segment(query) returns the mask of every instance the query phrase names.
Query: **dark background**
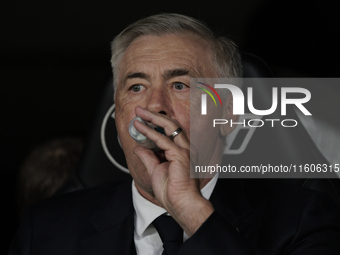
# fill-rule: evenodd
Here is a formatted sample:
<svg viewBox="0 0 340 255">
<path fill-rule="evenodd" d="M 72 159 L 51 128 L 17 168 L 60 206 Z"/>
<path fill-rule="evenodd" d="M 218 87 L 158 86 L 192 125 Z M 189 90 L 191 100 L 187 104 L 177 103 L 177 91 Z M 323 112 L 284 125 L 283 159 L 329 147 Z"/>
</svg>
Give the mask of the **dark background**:
<svg viewBox="0 0 340 255">
<path fill-rule="evenodd" d="M 16 205 L 16 174 L 25 157 L 34 147 L 47 139 L 64 135 L 85 136 L 93 116 L 100 92 L 104 84 L 111 77 L 110 58 L 110 43 L 116 34 L 133 21 L 149 15 L 164 12 L 176 12 L 202 19 L 214 30 L 230 37 L 240 46 L 241 51 L 254 53 L 266 60 L 273 69 L 277 76 L 288 77 L 338 77 L 340 50 L 339 21 L 336 4 L 330 1 L 286 0 L 248 0 L 206 1 L 199 6 L 197 1 L 189 3 L 171 1 L 150 3 L 143 1 L 138 2 L 97 0 L 93 1 L 69 0 L 30 1 L 16 0 L 2 0 L 0 4 L 0 39 L 1 125 L 1 166 L 2 212 L 3 216 L 1 230 L 4 233 L 0 253 L 5 252 L 18 226 L 18 219 Z M 323 98 L 322 105 L 327 105 L 337 114 L 339 108 L 335 108 L 329 100 Z M 333 125 L 339 125 L 332 118 L 319 114 Z M 340 94 L 339 88 L 332 92 L 336 99 Z M 317 112 L 320 103 L 314 106 Z"/>
</svg>

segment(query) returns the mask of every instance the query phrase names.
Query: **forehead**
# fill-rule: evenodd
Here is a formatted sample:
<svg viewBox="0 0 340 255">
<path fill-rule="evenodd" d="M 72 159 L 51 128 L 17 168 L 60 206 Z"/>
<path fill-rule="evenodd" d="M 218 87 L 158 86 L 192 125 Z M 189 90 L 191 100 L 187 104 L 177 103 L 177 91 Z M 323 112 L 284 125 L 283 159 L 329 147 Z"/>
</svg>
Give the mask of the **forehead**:
<svg viewBox="0 0 340 255">
<path fill-rule="evenodd" d="M 187 69 L 197 77 L 213 77 L 215 72 L 212 63 L 212 55 L 208 41 L 193 35 L 171 35 L 156 36 L 148 35 L 141 36 L 134 40 L 125 51 L 120 64 L 119 72 L 121 77 L 130 72 L 143 72 L 150 68 L 157 69 L 162 72 L 168 69 L 179 68 L 183 68 Z"/>
</svg>

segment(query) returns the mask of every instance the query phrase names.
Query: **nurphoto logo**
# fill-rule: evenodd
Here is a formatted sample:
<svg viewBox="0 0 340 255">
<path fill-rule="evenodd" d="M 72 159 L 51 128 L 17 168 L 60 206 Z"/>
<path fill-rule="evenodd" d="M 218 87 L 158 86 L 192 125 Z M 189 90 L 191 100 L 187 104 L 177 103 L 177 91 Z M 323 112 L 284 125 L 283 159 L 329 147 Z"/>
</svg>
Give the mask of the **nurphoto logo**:
<svg viewBox="0 0 340 255">
<path fill-rule="evenodd" d="M 253 101 L 253 87 L 247 87 L 247 105 L 250 112 L 260 118 L 258 119 L 252 119 L 247 122 L 234 122 L 224 119 L 213 119 L 213 127 L 223 124 L 230 124 L 230 126 L 237 124 L 241 124 L 246 127 L 247 123 L 249 127 L 262 127 L 267 121 L 273 128 L 275 122 L 279 121 L 283 127 L 295 127 L 298 123 L 298 121 L 294 119 L 262 119 L 262 117 L 273 113 L 277 110 L 279 98 L 278 93 L 278 87 L 272 87 L 272 106 L 268 109 L 255 109 Z M 295 105 L 304 115 L 308 116 L 312 115 L 303 104 L 307 103 L 311 98 L 311 94 L 309 90 L 299 87 L 282 87 L 280 92 L 281 96 L 280 99 L 281 116 L 285 116 L 287 105 L 290 104 Z M 221 98 L 215 89 L 228 89 L 233 97 L 233 115 L 245 115 L 244 104 L 245 106 L 245 97 L 242 90 L 235 85 L 229 84 L 215 84 L 214 87 L 201 82 L 196 82 L 203 85 L 213 91 L 220 101 L 221 107 L 222 105 Z M 201 115 L 207 115 L 207 94 L 201 94 Z M 289 93 L 300 94 L 304 97 L 298 98 L 288 98 Z M 210 95 L 216 105 L 216 101 L 212 94 L 206 89 L 197 87 Z M 252 124 L 256 121 L 256 125 Z"/>
</svg>

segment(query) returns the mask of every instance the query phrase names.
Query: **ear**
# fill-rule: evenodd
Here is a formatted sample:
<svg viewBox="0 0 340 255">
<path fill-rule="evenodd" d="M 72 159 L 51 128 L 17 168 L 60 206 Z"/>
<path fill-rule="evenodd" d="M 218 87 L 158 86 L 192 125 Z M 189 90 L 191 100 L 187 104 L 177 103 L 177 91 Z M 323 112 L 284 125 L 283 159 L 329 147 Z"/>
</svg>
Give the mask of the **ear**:
<svg viewBox="0 0 340 255">
<path fill-rule="evenodd" d="M 234 115 L 233 112 L 233 98 L 232 93 L 228 93 L 228 94 L 225 101 L 225 105 L 223 108 L 223 110 L 222 115 L 224 119 L 228 120 L 228 123 L 224 125 L 220 125 L 220 132 L 222 136 L 226 136 L 232 132 L 236 127 L 237 126 L 236 124 L 231 126 L 230 124 L 232 120 L 233 123 L 238 122 L 239 118 L 239 115 Z"/>
</svg>

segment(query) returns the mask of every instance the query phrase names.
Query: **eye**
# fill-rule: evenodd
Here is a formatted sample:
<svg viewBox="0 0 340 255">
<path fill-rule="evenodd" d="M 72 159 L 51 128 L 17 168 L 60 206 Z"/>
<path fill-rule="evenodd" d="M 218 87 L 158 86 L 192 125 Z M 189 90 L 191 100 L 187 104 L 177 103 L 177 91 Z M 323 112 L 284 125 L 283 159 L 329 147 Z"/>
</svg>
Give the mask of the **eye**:
<svg viewBox="0 0 340 255">
<path fill-rule="evenodd" d="M 143 88 L 143 86 L 139 84 L 135 84 L 137 85 L 133 85 L 128 89 L 131 90 L 134 92 L 138 92 L 142 90 Z"/>
<path fill-rule="evenodd" d="M 174 89 L 178 90 L 182 90 L 186 87 L 188 86 L 183 83 L 179 82 L 175 82 L 173 85 Z"/>
</svg>

